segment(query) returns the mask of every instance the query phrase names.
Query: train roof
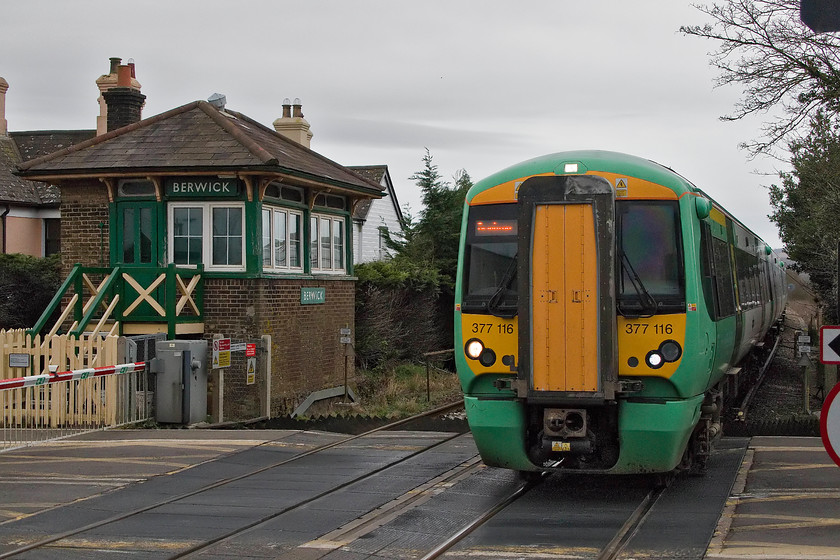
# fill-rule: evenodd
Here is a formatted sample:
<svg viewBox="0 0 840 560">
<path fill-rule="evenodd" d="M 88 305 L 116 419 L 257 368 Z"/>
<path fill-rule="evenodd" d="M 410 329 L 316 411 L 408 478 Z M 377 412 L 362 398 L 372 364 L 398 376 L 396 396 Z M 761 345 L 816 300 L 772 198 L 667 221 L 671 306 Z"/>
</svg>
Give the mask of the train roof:
<svg viewBox="0 0 840 560">
<path fill-rule="evenodd" d="M 562 166 L 568 163 L 578 163 L 581 167 L 578 172 L 596 171 L 623 174 L 655 183 L 671 189 L 679 196 L 687 192 L 694 192 L 698 190 L 687 180 L 667 167 L 647 159 L 623 153 L 598 150 L 580 150 L 554 153 L 534 158 L 508 167 L 478 182 L 469 193 L 468 198 L 487 188 L 502 183 L 523 177 L 556 172 L 563 175 Z"/>
<path fill-rule="evenodd" d="M 735 223 L 762 243 L 767 244 L 744 224 L 724 208 L 708 194 L 671 169 L 651 160 L 623 153 L 601 150 L 580 150 L 554 153 L 541 156 L 512 165 L 477 182 L 469 191 L 466 198 L 470 200 L 477 194 L 493 186 L 525 177 L 551 173 L 564 174 L 564 166 L 569 163 L 579 163 L 577 174 L 596 171 L 625 175 L 654 183 L 673 190 L 678 197 L 688 192 L 697 193 L 713 202 L 715 206 Z"/>
</svg>

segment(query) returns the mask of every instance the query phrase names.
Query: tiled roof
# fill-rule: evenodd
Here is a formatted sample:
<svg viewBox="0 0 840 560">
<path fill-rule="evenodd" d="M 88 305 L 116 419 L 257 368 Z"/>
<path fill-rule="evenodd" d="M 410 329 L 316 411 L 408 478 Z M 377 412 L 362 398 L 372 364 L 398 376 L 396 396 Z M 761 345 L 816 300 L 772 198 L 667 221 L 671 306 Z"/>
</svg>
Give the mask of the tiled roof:
<svg viewBox="0 0 840 560">
<path fill-rule="evenodd" d="M 60 189 L 50 184 L 23 179 L 12 174 L 20 163 L 51 153 L 91 138 L 96 135 L 94 130 L 71 130 L 67 131 L 50 131 L 10 132 L 9 137 L 0 139 L 0 176 L 0 201 L 28 205 L 45 205 L 56 206 L 60 204 Z"/>
<path fill-rule="evenodd" d="M 58 188 L 40 182 L 27 180 L 15 175 L 14 172 L 21 161 L 21 154 L 14 138 L 7 136 L 0 136 L 0 203 L 7 203 L 25 206 L 40 206 L 44 205 L 53 206 L 58 205 L 60 201 L 60 192 Z"/>
<path fill-rule="evenodd" d="M 370 166 L 348 166 L 352 171 L 378 184 L 381 184 L 382 179 L 387 170 L 387 166 L 381 165 L 372 165 Z M 360 201 L 354 208 L 353 213 L 353 219 L 365 221 L 367 219 L 371 206 L 372 200 L 369 199 Z"/>
<path fill-rule="evenodd" d="M 164 171 L 261 170 L 286 174 L 377 196 L 384 190 L 377 182 L 370 181 L 239 113 L 228 110 L 220 110 L 203 101 L 196 101 L 20 165 L 20 174 L 25 177 L 88 175 L 123 172 L 127 170 Z"/>
<path fill-rule="evenodd" d="M 35 131 L 17 132 L 8 133 L 14 141 L 20 154 L 22 161 L 27 161 L 44 156 L 70 146 L 93 138 L 96 133 L 94 129 L 88 130 Z"/>
<path fill-rule="evenodd" d="M 400 225 L 404 226 L 404 217 L 398 203 L 387 165 L 371 165 L 367 166 L 350 166 L 349 168 L 358 174 L 371 180 L 379 184 L 385 183 L 386 196 L 390 197 Z M 363 221 L 367 220 L 370 211 L 372 200 L 363 200 L 356 204 L 353 213 L 353 219 Z"/>
<path fill-rule="evenodd" d="M 379 184 L 381 184 L 382 179 L 387 170 L 387 166 L 383 165 L 372 165 L 368 166 L 348 166 L 349 169 L 366 178 Z"/>
</svg>

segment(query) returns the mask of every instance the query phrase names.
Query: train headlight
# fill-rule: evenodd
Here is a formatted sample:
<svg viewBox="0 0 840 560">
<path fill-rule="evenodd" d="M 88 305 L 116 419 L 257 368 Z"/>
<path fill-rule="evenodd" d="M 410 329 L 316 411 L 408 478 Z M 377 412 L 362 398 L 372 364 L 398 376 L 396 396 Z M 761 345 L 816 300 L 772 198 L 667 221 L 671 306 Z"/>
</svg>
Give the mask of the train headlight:
<svg viewBox="0 0 840 560">
<path fill-rule="evenodd" d="M 476 339 L 471 339 L 466 342 L 465 348 L 465 352 L 467 356 L 471 359 L 478 359 L 481 355 L 484 350 L 484 345 L 480 340 Z"/>
<path fill-rule="evenodd" d="M 661 367 L 666 363 L 672 363 L 679 360 L 682 353 L 682 349 L 679 343 L 673 340 L 666 340 L 659 345 L 658 349 L 648 352 L 645 358 L 645 362 L 648 367 L 652 369 L 657 369 Z"/>
<path fill-rule="evenodd" d="M 666 362 L 676 362 L 681 357 L 682 349 L 680 345 L 675 341 L 671 340 L 667 340 L 662 343 L 659 348 L 659 351 Z"/>
<path fill-rule="evenodd" d="M 657 351 L 652 351 L 647 354 L 645 360 L 647 365 L 652 369 L 657 369 L 661 367 L 665 362 L 662 355 Z"/>
<path fill-rule="evenodd" d="M 496 361 L 496 355 L 494 351 L 486 347 L 479 357 L 479 363 L 485 367 L 489 367 L 493 365 Z"/>
</svg>

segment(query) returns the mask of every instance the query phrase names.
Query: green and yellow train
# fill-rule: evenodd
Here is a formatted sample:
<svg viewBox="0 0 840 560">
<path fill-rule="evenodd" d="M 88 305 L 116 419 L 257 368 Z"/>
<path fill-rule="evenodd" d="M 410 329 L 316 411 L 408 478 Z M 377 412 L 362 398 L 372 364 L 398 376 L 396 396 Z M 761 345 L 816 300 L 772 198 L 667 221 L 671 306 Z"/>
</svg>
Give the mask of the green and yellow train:
<svg viewBox="0 0 840 560">
<path fill-rule="evenodd" d="M 664 473 L 679 468 L 703 468 L 714 439 L 719 435 L 724 387 L 740 363 L 780 320 L 786 303 L 785 266 L 771 248 L 695 186 L 670 169 L 641 158 L 605 151 L 577 151 L 553 154 L 516 164 L 477 183 L 467 194 L 461 233 L 455 312 L 456 363 L 471 431 L 485 464 L 529 472 L 548 470 L 611 473 Z"/>
</svg>

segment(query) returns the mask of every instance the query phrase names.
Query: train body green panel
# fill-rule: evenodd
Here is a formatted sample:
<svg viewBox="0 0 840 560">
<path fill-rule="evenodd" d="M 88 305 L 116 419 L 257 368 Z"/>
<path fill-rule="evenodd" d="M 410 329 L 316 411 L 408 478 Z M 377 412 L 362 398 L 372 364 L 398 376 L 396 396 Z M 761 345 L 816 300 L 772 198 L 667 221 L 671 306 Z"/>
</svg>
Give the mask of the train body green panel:
<svg viewBox="0 0 840 560">
<path fill-rule="evenodd" d="M 671 471 L 678 465 L 693 428 L 699 418 L 703 395 L 692 399 L 656 403 L 644 402 L 619 402 L 620 451 L 617 463 L 606 472 L 613 474 L 622 474 Z M 525 405 L 522 401 L 480 399 L 476 397 L 465 397 L 465 406 L 469 424 L 475 441 L 486 465 L 523 471 L 541 470 L 539 466 L 533 464 L 527 455 L 524 445 L 524 434 L 527 427 Z"/>
<path fill-rule="evenodd" d="M 512 400 L 486 400 L 467 396 L 465 400 L 465 409 L 472 434 L 483 460 L 487 465 L 523 471 L 530 471 L 535 469 L 525 452 L 523 435 L 526 428 L 525 408 L 522 403 Z"/>
<path fill-rule="evenodd" d="M 608 472 L 615 474 L 653 472 L 667 472 L 675 469 L 682 459 L 684 450 L 695 426 L 700 417 L 700 408 L 705 397 L 701 396 L 678 401 L 668 401 L 661 403 L 639 402 L 620 402 L 619 409 L 620 454 L 617 464 Z"/>
</svg>

